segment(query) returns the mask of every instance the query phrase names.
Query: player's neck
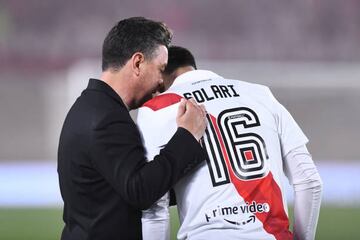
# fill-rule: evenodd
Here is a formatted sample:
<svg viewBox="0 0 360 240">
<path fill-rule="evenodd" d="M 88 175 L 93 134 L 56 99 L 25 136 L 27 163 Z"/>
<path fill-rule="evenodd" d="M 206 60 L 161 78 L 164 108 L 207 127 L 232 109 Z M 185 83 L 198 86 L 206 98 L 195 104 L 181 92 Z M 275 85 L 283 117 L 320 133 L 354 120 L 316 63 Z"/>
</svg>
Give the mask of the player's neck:
<svg viewBox="0 0 360 240">
<path fill-rule="evenodd" d="M 183 74 L 187 72 L 195 70 L 192 66 L 183 66 L 185 67 L 180 67 L 175 70 L 174 73 L 173 72 L 175 78 L 182 74 Z"/>
</svg>

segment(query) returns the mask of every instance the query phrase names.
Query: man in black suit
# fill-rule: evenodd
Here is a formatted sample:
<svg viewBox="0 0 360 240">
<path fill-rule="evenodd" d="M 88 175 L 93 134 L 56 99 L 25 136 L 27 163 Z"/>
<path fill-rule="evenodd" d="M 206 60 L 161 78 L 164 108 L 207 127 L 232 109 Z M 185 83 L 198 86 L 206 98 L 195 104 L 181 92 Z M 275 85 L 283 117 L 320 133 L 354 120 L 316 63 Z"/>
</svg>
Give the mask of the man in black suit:
<svg viewBox="0 0 360 240">
<path fill-rule="evenodd" d="M 97 240 L 142 239 L 141 210 L 147 208 L 163 195 L 181 178 L 205 159 L 203 150 L 198 142 L 205 131 L 206 121 L 204 108 L 191 101 L 182 101 L 179 106 L 177 117 L 178 130 L 153 161 L 147 162 L 140 134 L 128 111 L 137 108 L 150 98 L 162 83 L 162 74 L 167 62 L 167 48 L 171 40 L 171 32 L 164 24 L 140 17 L 121 20 L 113 27 L 104 40 L 102 65 L 103 71 L 99 80 L 90 78 L 88 86 L 74 104 L 66 117 L 60 137 L 58 153 L 58 169 L 61 193 L 64 201 L 63 217 L 65 224 L 61 238 L 63 240 Z"/>
</svg>

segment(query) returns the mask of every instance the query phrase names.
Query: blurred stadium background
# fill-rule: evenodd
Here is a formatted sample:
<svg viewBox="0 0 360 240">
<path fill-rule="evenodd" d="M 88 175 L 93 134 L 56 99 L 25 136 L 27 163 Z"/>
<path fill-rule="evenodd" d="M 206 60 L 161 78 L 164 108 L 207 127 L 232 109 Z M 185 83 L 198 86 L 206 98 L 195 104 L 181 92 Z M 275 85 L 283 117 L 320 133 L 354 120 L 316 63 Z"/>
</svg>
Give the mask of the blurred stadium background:
<svg viewBox="0 0 360 240">
<path fill-rule="evenodd" d="M 360 219 L 360 151 L 358 146 L 360 131 L 360 0 L 314 0 L 296 1 L 274 0 L 229 0 L 225 1 L 205 0 L 190 1 L 168 0 L 137 1 L 95 0 L 62 1 L 20 0 L 0 0 L 0 239 L 9 240 L 21 239 L 32 240 L 45 240 L 59 239 L 62 226 L 61 213 L 62 203 L 58 187 L 56 168 L 56 159 L 58 138 L 65 115 L 71 104 L 85 86 L 89 77 L 97 77 L 101 70 L 101 45 L 105 35 L 117 20 L 132 16 L 143 16 L 164 21 L 174 30 L 174 44 L 188 47 L 198 60 L 199 68 L 212 70 L 226 77 L 268 85 L 276 96 L 289 110 L 310 139 L 309 148 L 318 167 L 324 182 L 323 205 L 320 218 L 317 239 L 359 239 L 358 227 Z M 173 227 L 178 226 L 175 217 Z M 290 189 L 288 195 L 292 198 Z"/>
</svg>

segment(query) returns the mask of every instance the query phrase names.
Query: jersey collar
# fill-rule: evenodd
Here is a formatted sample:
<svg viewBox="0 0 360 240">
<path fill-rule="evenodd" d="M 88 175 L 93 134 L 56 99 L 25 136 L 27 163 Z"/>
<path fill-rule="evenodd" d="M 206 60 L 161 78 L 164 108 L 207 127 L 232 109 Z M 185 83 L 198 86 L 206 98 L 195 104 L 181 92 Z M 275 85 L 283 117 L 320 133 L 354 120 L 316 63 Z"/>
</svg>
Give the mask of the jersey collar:
<svg viewBox="0 0 360 240">
<path fill-rule="evenodd" d="M 222 77 L 211 71 L 207 70 L 192 70 L 194 71 L 189 71 L 178 76 L 174 81 L 174 82 L 169 89 L 170 89 L 174 86 L 187 82 L 192 82 L 209 79 L 218 78 L 222 78 Z"/>
</svg>

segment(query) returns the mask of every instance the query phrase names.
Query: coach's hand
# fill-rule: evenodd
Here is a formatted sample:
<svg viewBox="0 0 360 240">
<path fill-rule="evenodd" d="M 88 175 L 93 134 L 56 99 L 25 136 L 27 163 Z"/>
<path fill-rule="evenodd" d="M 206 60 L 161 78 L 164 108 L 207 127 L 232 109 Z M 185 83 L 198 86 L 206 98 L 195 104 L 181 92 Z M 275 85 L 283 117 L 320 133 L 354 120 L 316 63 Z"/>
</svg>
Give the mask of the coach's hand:
<svg viewBox="0 0 360 240">
<path fill-rule="evenodd" d="M 205 131 L 207 122 L 206 119 L 206 111 L 204 105 L 199 105 L 192 99 L 188 100 L 183 100 L 181 101 L 179 106 L 176 120 L 178 127 L 182 127 L 186 129 L 199 141 L 200 139 L 203 135 Z"/>
</svg>

